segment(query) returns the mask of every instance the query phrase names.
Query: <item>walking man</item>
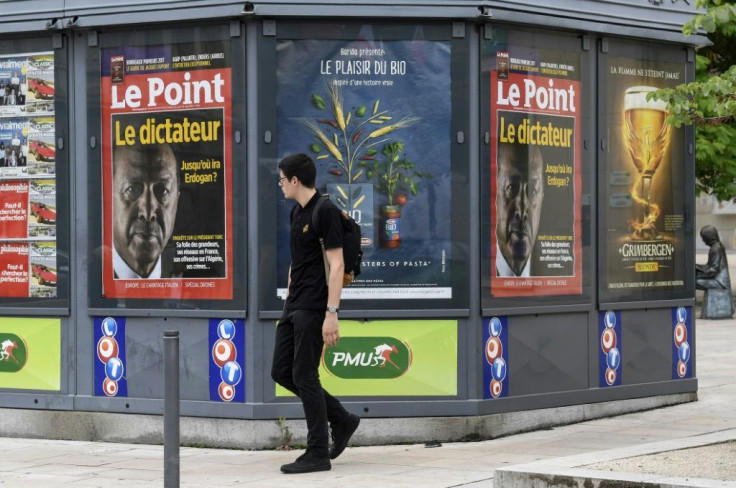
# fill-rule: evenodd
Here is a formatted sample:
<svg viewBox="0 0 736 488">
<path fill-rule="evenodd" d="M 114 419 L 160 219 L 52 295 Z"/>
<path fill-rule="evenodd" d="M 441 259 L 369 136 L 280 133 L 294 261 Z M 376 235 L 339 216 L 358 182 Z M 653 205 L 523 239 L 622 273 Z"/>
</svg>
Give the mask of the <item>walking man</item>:
<svg viewBox="0 0 736 488">
<path fill-rule="evenodd" d="M 279 183 L 285 198 L 297 201 L 291 213 L 290 247 L 291 263 L 289 270 L 287 299 L 276 332 L 272 371 L 274 381 L 301 398 L 307 423 L 307 449 L 295 462 L 281 466 L 281 471 L 288 474 L 331 470 L 331 461 L 341 454 L 360 422 L 360 417 L 346 411 L 339 401 L 321 387 L 318 371 L 323 346 L 333 347 L 340 339 L 338 317 L 344 267 L 342 249 L 342 217 L 336 206 L 329 201 L 322 203 L 316 216 L 321 235 L 317 237 L 312 220 L 313 209 L 321 194 L 315 189 L 316 169 L 314 162 L 305 153 L 286 156 L 279 164 Z M 328 421 L 332 431 L 333 447 L 329 450 Z M 319 237 L 323 238 L 326 251 L 323 257 Z M 329 267 L 328 278 L 325 263 L 325 258 Z"/>
</svg>

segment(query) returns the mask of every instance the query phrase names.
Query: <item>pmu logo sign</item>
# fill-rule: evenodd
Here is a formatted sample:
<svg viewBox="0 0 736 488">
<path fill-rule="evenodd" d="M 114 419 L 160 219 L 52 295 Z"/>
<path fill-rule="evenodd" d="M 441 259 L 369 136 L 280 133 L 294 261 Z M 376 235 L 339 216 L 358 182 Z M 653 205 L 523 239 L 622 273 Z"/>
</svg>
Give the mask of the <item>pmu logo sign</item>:
<svg viewBox="0 0 736 488">
<path fill-rule="evenodd" d="M 391 337 L 343 337 L 336 346 L 323 349 L 322 363 L 325 370 L 337 377 L 347 379 L 390 379 L 400 377 L 408 372 L 412 363 L 412 351 L 408 344 L 398 339 Z"/>
<path fill-rule="evenodd" d="M 10 333 L 0 333 L 0 373 L 12 373 L 19 372 L 26 364 L 28 356 L 28 348 L 24 340 L 18 335 Z"/>
</svg>

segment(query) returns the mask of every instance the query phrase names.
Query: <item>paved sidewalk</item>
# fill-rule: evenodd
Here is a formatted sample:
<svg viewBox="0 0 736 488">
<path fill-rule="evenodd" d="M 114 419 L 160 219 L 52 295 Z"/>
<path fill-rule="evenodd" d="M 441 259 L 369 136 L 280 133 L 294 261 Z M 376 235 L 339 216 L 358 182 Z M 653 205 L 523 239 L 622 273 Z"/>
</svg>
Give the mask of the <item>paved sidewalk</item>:
<svg viewBox="0 0 736 488">
<path fill-rule="evenodd" d="M 699 401 L 690 403 L 474 443 L 447 443 L 438 448 L 421 445 L 380 446 L 349 448 L 334 462 L 332 471 L 302 475 L 281 475 L 279 465 L 292 461 L 302 451 L 247 451 L 181 448 L 181 487 L 256 487 L 343 488 L 356 487 L 491 488 L 494 483 L 494 470 L 505 467 L 505 472 L 519 471 L 516 465 L 553 466 L 563 478 L 574 472 L 587 474 L 607 471 L 609 479 L 644 480 L 651 482 L 684 474 L 672 472 L 674 451 L 686 447 L 736 439 L 736 373 L 736 320 L 718 321 L 697 320 L 697 375 L 699 379 Z M 4 448 L 0 460 L 0 488 L 108 487 L 161 488 L 163 484 L 163 447 L 159 446 L 0 438 Z M 687 483 L 675 482 L 663 486 L 736 486 L 736 463 L 724 462 L 721 445 L 685 452 L 693 467 Z M 712 468 L 717 461 L 725 471 L 720 481 L 701 482 L 694 479 L 717 472 Z M 636 477 L 618 472 L 622 468 L 635 473 L 645 466 L 654 474 Z M 641 456 L 635 460 L 619 461 L 622 457 Z M 655 454 L 671 450 L 671 456 Z M 531 486 L 524 483 L 513 486 Z"/>
</svg>

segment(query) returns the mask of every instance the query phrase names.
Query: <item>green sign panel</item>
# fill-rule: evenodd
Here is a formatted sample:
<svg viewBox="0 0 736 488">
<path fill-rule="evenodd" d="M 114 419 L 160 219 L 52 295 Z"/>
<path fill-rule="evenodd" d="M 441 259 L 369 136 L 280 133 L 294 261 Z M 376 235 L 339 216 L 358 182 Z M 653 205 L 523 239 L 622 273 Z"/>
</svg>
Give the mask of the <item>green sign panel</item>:
<svg viewBox="0 0 736 488">
<path fill-rule="evenodd" d="M 0 389 L 44 390 L 49 391 L 59 391 L 61 387 L 61 323 L 59 319 L 51 318 L 0 318 Z"/>
<path fill-rule="evenodd" d="M 320 372 L 321 383 L 326 390 L 336 396 L 404 397 L 409 396 L 457 396 L 457 322 L 452 320 L 402 320 L 361 322 L 340 320 L 341 338 L 337 345 L 323 350 Z M 275 394 L 279 397 L 292 396 L 289 392 L 277 385 Z"/>
</svg>

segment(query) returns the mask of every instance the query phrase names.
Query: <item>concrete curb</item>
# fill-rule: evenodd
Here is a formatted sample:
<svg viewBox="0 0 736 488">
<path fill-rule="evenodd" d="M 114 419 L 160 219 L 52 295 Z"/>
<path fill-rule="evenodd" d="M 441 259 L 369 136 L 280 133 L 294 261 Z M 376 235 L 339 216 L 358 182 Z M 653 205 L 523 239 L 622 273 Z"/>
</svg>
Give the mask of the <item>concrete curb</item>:
<svg viewBox="0 0 736 488">
<path fill-rule="evenodd" d="M 597 470 L 585 468 L 590 465 L 603 462 L 711 445 L 736 440 L 736 428 L 723 431 L 669 441 L 652 443 L 547 460 L 497 469 L 494 475 L 494 486 L 506 488 L 520 488 L 524 487 L 545 488 L 579 487 L 594 488 L 622 488 L 630 486 L 660 488 L 721 488 L 733 485 L 733 481 L 726 481 L 697 478 L 674 477 L 661 474 L 646 474 Z"/>
<path fill-rule="evenodd" d="M 378 445 L 412 443 L 467 441 L 491 439 L 542 429 L 659 408 L 697 400 L 697 394 L 693 392 L 535 410 L 510 412 L 479 416 L 457 417 L 364 418 L 350 445 Z M 17 437 L 126 443 L 163 444 L 163 416 L 96 412 L 0 409 L 0 437 Z M 276 420 L 255 420 L 182 417 L 180 421 L 180 438 L 183 445 L 203 447 L 241 449 L 273 449 L 283 444 L 284 432 L 280 429 L 288 428 L 292 445 L 306 445 L 306 425 L 303 419 L 286 420 L 280 428 Z"/>
</svg>

